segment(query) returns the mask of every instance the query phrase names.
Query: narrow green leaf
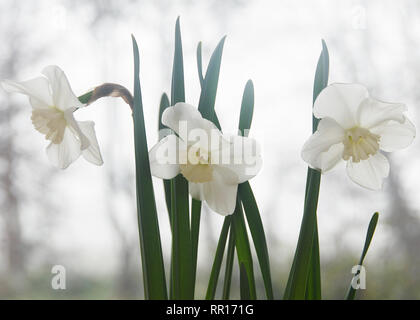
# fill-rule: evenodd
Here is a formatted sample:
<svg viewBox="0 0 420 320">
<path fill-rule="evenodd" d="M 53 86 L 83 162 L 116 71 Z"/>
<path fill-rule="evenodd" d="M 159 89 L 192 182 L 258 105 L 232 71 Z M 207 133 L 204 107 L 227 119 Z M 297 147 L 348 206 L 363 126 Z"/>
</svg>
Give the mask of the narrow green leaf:
<svg viewBox="0 0 420 320">
<path fill-rule="evenodd" d="M 176 202 L 175 183 L 175 179 L 171 179 L 170 182 L 171 189 L 170 193 L 171 197 L 171 214 L 170 212 L 171 220 L 170 222 L 172 234 L 172 243 L 170 273 L 170 294 L 169 296 L 170 300 L 179 299 L 181 283 L 180 268 L 179 236 L 179 232 L 177 232 L 177 228 L 178 224 L 176 210 Z"/>
<path fill-rule="evenodd" d="M 136 172 L 137 207 L 143 274 L 145 299 L 167 299 L 167 294 L 164 265 L 161 244 L 154 193 L 149 161 L 144 119 L 139 74 L 139 53 L 137 43 L 133 35 L 134 73 L 134 106 L 133 111 Z"/>
<path fill-rule="evenodd" d="M 314 237 L 314 230 L 316 223 L 316 211 L 319 192 L 319 185 L 320 179 L 318 175 L 309 172 L 307 183 L 309 192 L 308 193 L 308 197 L 305 202 L 304 211 L 299 237 L 294 259 L 285 292 L 284 299 L 304 299 L 306 296 L 306 290 L 310 272 L 312 266 L 310 265 L 312 256 Z"/>
<path fill-rule="evenodd" d="M 367 232 L 364 247 L 359 262 L 359 266 L 362 266 L 366 255 L 373 237 L 377 225 L 379 214 L 377 211 L 376 213 L 374 213 L 370 221 Z M 351 284 L 348 290 L 346 299 L 349 300 L 354 300 L 356 292 L 356 291 Z M 359 272 L 355 274 L 355 278 L 359 273 Z"/>
<path fill-rule="evenodd" d="M 192 277 L 193 273 L 192 262 L 192 253 L 189 224 L 188 197 L 186 198 L 178 195 L 188 194 L 188 184 L 184 183 L 183 179 L 180 175 L 171 180 L 171 200 L 172 210 L 171 214 L 172 222 L 171 221 L 173 238 L 172 243 L 172 279 L 173 283 L 172 287 L 173 291 L 172 296 L 173 299 L 193 299 L 193 282 Z"/>
<path fill-rule="evenodd" d="M 221 131 L 221 127 L 216 114 L 214 110 L 215 100 L 220 69 L 221 59 L 225 37 L 219 43 L 212 55 L 205 77 L 201 83 L 202 88 L 202 92 L 200 96 L 199 109 L 203 116 L 213 122 Z M 253 87 L 252 82 L 249 81 L 246 86 L 242 104 L 242 109 L 247 116 L 242 118 L 241 124 L 245 126 L 247 122 L 251 122 L 252 118 L 253 102 Z M 249 255 L 247 255 L 246 250 L 240 255 L 251 259 L 251 267 L 249 267 L 249 260 L 247 265 L 247 272 L 252 272 L 249 278 L 250 283 L 254 283 L 254 284 L 249 287 L 254 291 L 253 296 L 256 297 L 255 290 L 255 282 L 252 267 L 252 257 L 249 248 Z M 197 62 L 199 76 L 201 80 L 202 71 L 201 42 L 197 49 Z M 244 246 L 249 245 L 246 228 L 242 216 L 243 226 L 241 235 L 240 244 Z M 215 291 L 216 284 L 212 284 L 212 289 Z M 226 294 L 227 286 L 225 286 L 226 290 L 224 293 Z M 217 272 L 217 276 L 220 271 L 219 269 Z M 241 207 L 241 216 L 243 215 Z M 214 292 L 212 297 L 214 298 Z"/>
<path fill-rule="evenodd" d="M 319 244 L 317 228 L 317 210 L 320 182 L 320 172 L 309 168 L 308 169 L 305 197 L 304 212 L 297 246 L 284 296 L 285 299 L 303 299 L 308 298 L 317 299 L 321 298 L 320 264 L 319 253 Z M 328 50 L 324 41 L 322 41 L 323 48 L 318 62 L 315 74 L 313 100 L 314 101 L 320 92 L 326 87 L 328 82 L 329 64 Z M 313 117 L 313 133 L 316 130 L 319 120 Z"/>
<path fill-rule="evenodd" d="M 189 201 L 188 182 L 181 174 L 171 180 L 171 209 L 172 231 L 172 263 L 173 299 L 194 299 L 193 276 L 193 268 L 191 239 L 189 209 Z M 174 105 L 178 102 L 185 102 L 184 74 L 182 46 L 179 17 L 176 22 L 175 35 L 175 50 L 172 76 L 171 97 L 171 104 Z"/>
<path fill-rule="evenodd" d="M 229 300 L 230 296 L 230 292 L 232 276 L 235 248 L 235 236 L 233 228 L 230 228 L 229 238 L 228 245 L 228 249 L 227 253 L 226 262 L 223 292 L 222 299 L 225 300 Z"/>
<path fill-rule="evenodd" d="M 166 127 L 161 121 L 164 110 L 170 106 L 170 104 L 168 96 L 164 93 L 161 98 L 159 110 L 158 125 L 159 136 L 159 140 L 163 139 L 169 132 L 169 128 Z M 169 221 L 171 221 L 171 197 L 170 192 L 171 188 L 170 184 L 170 180 L 163 179 L 163 184 L 164 188 L 165 198 L 167 209 L 169 216 Z"/>
<path fill-rule="evenodd" d="M 240 269 L 240 296 L 241 300 L 252 300 L 256 299 L 251 295 L 251 289 L 249 286 L 249 279 L 247 271 L 244 263 L 239 263 Z"/>
<path fill-rule="evenodd" d="M 248 130 L 250 129 L 252 121 L 254 106 L 254 89 L 252 81 L 248 80 L 245 87 L 242 99 L 241 110 L 240 115 L 239 126 L 240 134 L 243 136 L 248 136 Z"/>
<path fill-rule="evenodd" d="M 309 272 L 305 297 L 305 299 L 312 300 L 322 300 L 321 288 L 320 259 L 318 230 L 317 221 L 315 221 L 314 232 Z M 313 94 L 313 104 L 320 93 L 328 84 L 329 66 L 329 58 L 328 49 L 324 40 L 322 40 L 322 51 L 317 65 L 317 69 L 315 75 Z M 309 174 L 314 176 L 315 181 L 318 176 L 320 180 L 320 173 L 308 167 Z M 314 115 L 313 118 L 313 127 L 312 129 L 313 133 L 316 131 L 319 121 Z M 308 197 L 307 193 L 311 190 L 308 185 L 305 195 L 305 199 Z"/>
<path fill-rule="evenodd" d="M 264 229 L 258 207 L 249 182 L 246 182 L 238 186 L 238 191 L 240 199 L 242 202 L 255 247 L 265 286 L 267 299 L 273 299 L 273 293 L 271 275 L 268 251 Z M 244 91 L 242 100 L 239 124 L 240 135 L 247 136 L 251 126 L 254 107 L 254 89 L 252 81 L 250 79 L 246 84 Z"/>
<path fill-rule="evenodd" d="M 211 121 L 215 122 L 214 109 L 218 83 L 222 55 L 225 38 L 224 36 L 219 43 L 211 56 L 204 80 L 202 90 L 200 96 L 198 109 L 201 113 L 203 117 Z"/>
<path fill-rule="evenodd" d="M 200 81 L 201 90 L 205 90 L 206 87 L 212 88 L 210 87 L 212 86 L 205 86 L 205 79 L 203 78 L 202 65 L 202 52 L 201 47 L 202 45 L 200 41 L 197 50 L 197 64 Z M 217 116 L 215 112 L 214 111 L 214 115 L 213 122 L 220 131 L 221 127 Z M 211 107 L 212 108 L 214 108 L 214 102 L 212 107 L 211 101 L 207 103 L 208 102 L 201 101 L 201 105 L 206 105 Z M 220 71 L 215 68 L 211 68 L 213 69 L 208 69 L 207 72 L 208 73 L 210 72 L 215 73 Z M 218 77 L 212 76 L 209 75 L 208 79 L 216 79 L 218 83 Z M 202 94 L 200 96 L 200 102 L 201 100 L 201 96 L 205 96 L 206 95 Z M 215 52 L 216 54 L 216 50 L 213 54 L 214 57 L 216 57 Z M 215 98 L 211 99 L 215 102 Z M 216 94 L 216 91 L 214 91 L 214 94 Z M 220 63 L 219 65 L 219 70 L 220 68 Z"/>
<path fill-rule="evenodd" d="M 169 221 L 171 221 L 171 184 L 170 180 L 168 180 L 164 179 L 163 182 L 165 196 L 165 200 L 168 212 L 169 217 Z"/>
<path fill-rule="evenodd" d="M 162 119 L 162 115 L 165 109 L 169 107 L 170 105 L 169 99 L 166 93 L 162 93 L 159 109 L 158 122 L 158 137 L 159 141 L 165 137 L 170 131 L 170 129 L 164 125 L 163 126 Z M 171 180 L 162 179 L 164 188 L 165 199 L 169 220 L 170 224 L 172 225 L 171 210 Z M 169 290 L 171 299 L 173 292 L 172 269 L 170 275 L 170 280 L 169 282 L 170 286 Z M 172 266 L 172 256 L 170 265 Z"/>
<path fill-rule="evenodd" d="M 192 252 L 193 274 L 193 287 L 195 287 L 196 277 L 198 253 L 199 231 L 200 222 L 201 216 L 201 201 L 194 199 L 192 199 L 191 204 L 191 238 Z"/>
<path fill-rule="evenodd" d="M 308 278 L 306 291 L 305 296 L 305 300 L 321 300 L 321 289 L 320 268 L 320 264 L 318 232 L 317 223 L 315 227 L 315 232 L 314 234 L 312 251 L 310 263 L 310 268 Z"/>
<path fill-rule="evenodd" d="M 238 198 L 235 210 L 232 217 L 236 243 L 235 241 L 237 255 L 239 264 L 241 269 L 240 272 L 243 272 L 242 269 L 243 266 L 246 276 L 242 275 L 240 276 L 241 296 L 243 290 L 248 290 L 247 297 L 249 294 L 249 299 L 255 300 L 257 298 L 256 295 L 255 280 L 253 268 L 253 263 L 251 251 L 245 222 L 243 215 L 242 206 Z M 246 279 L 246 284 L 242 281 Z"/>
<path fill-rule="evenodd" d="M 268 300 L 272 300 L 274 298 L 273 293 L 272 283 L 268 250 L 264 229 L 258 207 L 249 182 L 246 182 L 239 185 L 238 190 L 241 202 L 242 202 L 249 226 L 257 255 L 261 271 L 263 277 L 266 294 Z"/>
<path fill-rule="evenodd" d="M 159 140 L 160 140 L 166 136 L 170 131 L 170 129 L 163 124 L 161 120 L 162 120 L 162 115 L 165 110 L 170 106 L 170 102 L 168 97 L 166 93 L 163 93 L 161 97 L 159 109 L 158 124 L 159 136 Z"/>
<path fill-rule="evenodd" d="M 221 230 L 213 264 L 211 272 L 208 286 L 205 299 L 208 300 L 214 300 L 219 276 L 223 259 L 223 256 L 225 248 L 228 235 L 229 229 L 231 225 L 232 216 L 226 216 Z"/>
<path fill-rule="evenodd" d="M 185 102 L 184 72 L 183 60 L 182 43 L 180 29 L 180 21 L 178 16 L 176 23 L 175 34 L 175 48 L 173 68 L 172 73 L 171 96 L 171 104 L 173 105 L 179 102 Z"/>
<path fill-rule="evenodd" d="M 379 216 L 379 214 L 377 211 L 372 217 L 369 224 L 365 242 L 361 257 L 359 261 L 359 265 L 362 265 L 368 250 L 374 234 L 377 224 Z"/>
<path fill-rule="evenodd" d="M 204 79 L 202 69 L 202 44 L 203 43 L 199 42 L 197 48 L 197 60 L 198 74 L 201 88 L 203 88 L 204 84 Z"/>
<path fill-rule="evenodd" d="M 328 85 L 329 69 L 329 55 L 327 46 L 324 40 L 322 40 L 322 51 L 318 61 L 315 76 L 313 92 L 313 103 L 315 101 L 321 91 Z M 313 132 L 315 132 L 318 124 L 320 120 L 313 116 Z"/>
<path fill-rule="evenodd" d="M 214 121 L 220 130 L 220 125 L 214 112 L 214 108 L 217 90 L 218 81 L 220 70 L 221 58 L 223 50 L 224 37 L 219 43 L 212 55 L 206 73 L 205 78 L 203 78 L 202 65 L 202 58 L 201 41 L 199 44 L 197 50 L 197 65 L 201 88 L 201 92 L 198 109 L 202 115 L 211 121 Z M 201 214 L 201 201 L 193 200 L 191 223 L 191 233 L 193 265 L 193 270 L 194 282 L 196 275 L 198 242 Z M 209 283 L 208 295 L 211 294 L 211 288 Z M 215 290 L 217 284 L 217 278 L 215 285 L 213 282 L 212 284 Z M 220 269 L 217 273 L 217 277 Z"/>
</svg>

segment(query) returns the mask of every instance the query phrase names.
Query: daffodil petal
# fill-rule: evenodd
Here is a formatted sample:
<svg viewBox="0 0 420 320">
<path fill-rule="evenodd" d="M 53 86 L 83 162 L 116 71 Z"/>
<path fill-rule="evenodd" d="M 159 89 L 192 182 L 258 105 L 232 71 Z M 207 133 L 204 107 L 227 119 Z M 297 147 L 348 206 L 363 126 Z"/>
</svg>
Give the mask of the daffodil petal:
<svg viewBox="0 0 420 320">
<path fill-rule="evenodd" d="M 343 156 L 344 146 L 341 142 L 332 146 L 326 151 L 321 153 L 317 159 L 317 166 L 312 168 L 318 169 L 323 173 L 325 173 L 331 170 L 341 161 Z"/>
<path fill-rule="evenodd" d="M 357 124 L 356 114 L 361 102 L 369 96 L 367 89 L 363 86 L 359 84 L 347 84 L 335 83 L 328 86 L 320 93 L 315 101 L 313 111 L 315 117 L 320 118 L 329 117 L 335 120 L 345 129 L 351 128 Z"/>
<path fill-rule="evenodd" d="M 224 175 L 223 169 L 218 168 L 213 171 L 213 177 L 212 181 L 204 183 L 189 183 L 189 192 L 194 199 L 205 201 L 209 207 L 211 209 L 217 213 L 224 216 L 233 214 L 236 203 L 238 185 L 227 182 L 228 179 Z"/>
<path fill-rule="evenodd" d="M 183 141 L 191 142 L 191 140 L 196 138 L 190 135 L 199 136 L 204 134 L 206 138 L 210 139 L 212 133 L 220 133 L 216 126 L 210 121 L 203 118 L 197 108 L 189 104 L 180 102 L 171 107 L 167 108 L 162 115 L 162 123 L 176 132 Z M 211 148 L 207 147 L 208 151 Z"/>
<path fill-rule="evenodd" d="M 165 137 L 156 144 L 149 152 L 149 158 L 151 170 L 151 175 L 164 179 L 171 179 L 178 175 L 180 171 L 180 167 L 178 163 L 178 155 L 182 148 L 182 144 L 177 136 L 172 134 Z"/>
<path fill-rule="evenodd" d="M 203 191 L 203 187 L 204 183 L 197 183 L 189 182 L 189 193 L 193 199 L 203 201 L 205 201 L 204 193 Z"/>
<path fill-rule="evenodd" d="M 368 98 L 363 101 L 360 105 L 357 114 L 359 126 L 364 128 L 369 129 L 382 124 L 383 123 L 392 120 L 400 122 L 403 122 L 405 118 L 403 112 L 407 111 L 407 107 L 404 104 L 383 102 L 376 99 Z"/>
<path fill-rule="evenodd" d="M 49 84 L 48 80 L 44 77 L 38 77 L 36 78 L 22 82 L 17 82 L 6 80 L 1 81 L 1 84 L 4 90 L 11 93 L 19 93 L 27 95 L 30 99 L 31 105 L 35 108 L 46 108 L 53 105 L 53 101 Z"/>
<path fill-rule="evenodd" d="M 233 136 L 229 138 L 224 136 L 224 140 L 223 147 L 219 150 L 211 153 L 211 162 L 216 163 L 220 167 L 230 170 L 234 175 L 235 179 L 234 183 L 238 184 L 249 180 L 258 174 L 262 165 L 262 159 L 259 145 L 258 144 L 255 139 L 239 136 Z"/>
<path fill-rule="evenodd" d="M 73 92 L 71 88 L 67 78 L 63 71 L 57 66 L 48 66 L 43 69 L 42 73 L 48 78 L 51 87 L 54 105 L 56 107 L 63 111 L 69 108 L 76 108 L 84 106 Z"/>
<path fill-rule="evenodd" d="M 81 153 L 80 142 L 67 127 L 64 132 L 63 141 L 59 144 L 50 143 L 46 150 L 48 158 L 52 164 L 59 168 L 64 169 L 68 167 L 71 163 L 78 159 Z"/>
<path fill-rule="evenodd" d="M 327 117 L 322 119 L 319 123 L 317 131 L 307 140 L 303 147 L 301 154 L 304 161 L 308 163 L 310 167 L 326 172 L 331 169 L 340 161 L 344 147 L 342 143 L 345 136 L 345 131 L 335 120 Z"/>
<path fill-rule="evenodd" d="M 84 135 L 89 141 L 89 147 L 83 150 L 82 149 L 82 154 L 85 159 L 91 163 L 99 166 L 103 164 L 103 160 L 101 154 L 94 126 L 96 124 L 92 121 L 79 121 L 78 124 L 81 131 Z"/>
<path fill-rule="evenodd" d="M 75 108 L 69 108 L 64 111 L 64 117 L 66 121 L 68 126 L 76 137 L 78 137 L 81 143 L 81 150 L 85 150 L 86 149 L 90 146 L 90 142 L 89 140 L 84 134 L 81 130 L 78 123 L 75 119 L 73 115 L 73 112 L 77 109 Z"/>
<path fill-rule="evenodd" d="M 382 154 L 378 152 L 375 155 L 371 156 L 366 160 L 362 160 L 356 163 L 357 162 L 347 161 L 347 172 L 351 180 L 363 187 L 373 190 L 380 190 L 382 187 L 383 179 L 389 175 L 390 166 L 388 161 L 386 157 Z"/>
<path fill-rule="evenodd" d="M 410 145 L 414 139 L 416 135 L 416 130 L 412 122 L 408 118 L 404 117 L 404 119 L 402 123 L 395 121 L 389 121 L 378 126 L 371 128 L 371 132 L 380 136 L 379 144 L 381 150 L 388 152 L 392 152 L 406 147 Z"/>
</svg>

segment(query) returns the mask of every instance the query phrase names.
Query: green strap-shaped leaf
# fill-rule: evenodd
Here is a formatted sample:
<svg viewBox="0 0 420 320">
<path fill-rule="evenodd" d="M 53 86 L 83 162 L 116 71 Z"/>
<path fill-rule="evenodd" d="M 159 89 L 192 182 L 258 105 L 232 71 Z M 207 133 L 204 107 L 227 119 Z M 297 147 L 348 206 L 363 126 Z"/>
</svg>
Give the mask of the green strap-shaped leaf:
<svg viewBox="0 0 420 320">
<path fill-rule="evenodd" d="M 305 197 L 304 212 L 297 246 L 293 262 L 284 296 L 285 299 L 303 299 L 307 298 L 314 299 L 321 299 L 320 264 L 317 225 L 317 210 L 320 182 L 320 172 L 309 168 L 308 169 Z M 324 41 L 322 41 L 323 48 L 318 62 L 315 76 L 314 85 L 313 102 L 320 92 L 326 87 L 328 82 L 329 64 L 328 50 Z M 313 117 L 313 132 L 315 132 L 319 120 Z"/>
<path fill-rule="evenodd" d="M 204 83 L 204 79 L 202 69 L 202 45 L 201 40 L 198 44 L 197 49 L 197 66 L 199 79 L 201 88 L 203 88 Z"/>
<path fill-rule="evenodd" d="M 133 35 L 134 73 L 134 106 L 133 111 L 136 172 L 137 205 L 140 242 L 142 261 L 145 299 L 167 299 L 167 293 L 164 266 L 156 207 L 148 154 L 148 150 L 146 136 L 142 101 L 139 74 L 139 53 L 137 43 Z"/>
<path fill-rule="evenodd" d="M 206 86 L 203 76 L 202 67 L 202 51 L 201 49 L 202 45 L 200 41 L 197 48 L 197 64 L 200 83 L 201 90 L 207 87 L 212 89 L 212 86 L 208 85 Z M 208 68 L 207 73 L 210 72 L 215 74 L 220 72 L 221 57 L 223 46 L 218 45 L 213 53 L 212 58 L 214 60 L 218 60 L 220 64 L 213 64 L 214 66 L 212 69 Z M 201 96 L 207 96 L 201 93 L 200 98 L 200 104 L 204 107 L 206 105 L 211 108 L 214 108 L 215 98 L 210 101 L 211 102 L 207 103 L 203 100 L 201 100 Z M 215 124 L 218 129 L 221 130 L 221 127 L 217 116 L 214 111 L 214 117 L 211 121 Z M 212 76 L 207 77 L 215 82 L 217 87 L 218 77 Z M 220 57 L 216 54 L 217 50 L 219 51 Z M 216 94 L 217 90 L 213 93 Z M 224 41 L 224 37 L 221 41 Z M 213 101 L 212 105 L 211 101 Z M 200 105 L 199 108 L 200 111 Z"/>
<path fill-rule="evenodd" d="M 320 257 L 319 248 L 319 242 L 317 221 L 315 221 L 312 249 L 310 265 L 310 269 L 308 277 L 305 299 L 310 300 L 321 300 L 322 296 L 321 291 Z M 329 66 L 329 59 L 328 50 L 325 41 L 322 39 L 322 46 L 323 48 L 317 65 L 317 69 L 315 75 L 313 94 L 313 104 L 320 93 L 328 84 Z M 313 180 L 320 179 L 320 173 L 308 167 L 308 172 L 313 178 Z M 312 116 L 313 122 L 313 127 L 312 129 L 313 133 L 316 131 L 319 121 L 315 116 Z M 305 199 L 307 199 L 310 186 L 309 186 L 305 193 Z"/>
<path fill-rule="evenodd" d="M 255 281 L 252 256 L 245 222 L 243 215 L 242 206 L 238 198 L 235 210 L 232 216 L 233 225 L 235 236 L 235 242 L 238 261 L 240 268 L 240 276 L 241 298 L 244 297 L 247 299 L 255 300 L 257 298 L 256 294 Z"/>
<path fill-rule="evenodd" d="M 188 182 L 181 174 L 171 180 L 171 209 L 172 231 L 173 240 L 172 241 L 172 279 L 173 283 L 172 288 L 172 297 L 175 299 L 194 299 L 193 268 L 191 238 L 190 227 Z M 183 59 L 181 35 L 179 17 L 176 22 L 175 35 L 175 50 L 172 77 L 171 96 L 171 104 L 174 105 L 179 102 L 185 102 Z"/>
<path fill-rule="evenodd" d="M 199 110 L 204 117 L 214 122 L 217 127 L 221 130 L 220 124 L 216 114 L 214 111 L 215 98 L 216 94 L 223 46 L 225 38 L 223 38 L 219 43 L 214 52 L 210 60 L 206 75 L 203 81 L 200 81 L 202 88 L 202 93 L 200 97 Z M 245 128 L 246 124 L 252 120 L 253 104 L 253 87 L 252 82 L 248 82 L 244 94 L 242 105 L 242 109 L 246 117 L 243 116 L 240 122 Z M 247 265 L 245 263 L 246 271 L 251 272 L 248 281 L 254 284 L 249 286 L 254 291 L 253 296 L 256 297 L 255 291 L 255 283 L 252 266 L 252 257 L 249 249 L 249 256 L 247 256 L 246 250 L 241 252 L 241 256 L 249 258 L 251 262 L 251 269 L 249 266 L 249 260 Z M 201 42 L 197 49 L 197 61 L 199 77 L 202 80 L 202 69 Z M 216 289 L 217 281 L 216 279 L 216 283 L 212 282 L 209 285 L 208 295 L 206 297 L 210 299 L 214 298 L 214 293 Z M 249 243 L 245 227 L 240 229 L 245 233 L 240 240 L 240 244 L 244 247 L 249 246 Z M 226 238 L 220 238 L 218 244 L 225 246 Z M 215 270 L 213 267 L 212 274 L 213 276 L 215 273 L 219 274 L 220 270 Z M 224 296 L 227 292 L 227 287 L 225 284 Z M 214 266 L 218 265 L 215 260 Z M 229 269 L 227 269 L 227 273 L 229 276 Z M 212 93 L 210 97 L 208 93 Z M 221 240 L 225 240 L 222 244 Z"/>
<path fill-rule="evenodd" d="M 161 121 L 164 110 L 170 106 L 170 104 L 168 96 L 164 93 L 161 98 L 159 109 L 158 126 L 159 136 L 159 140 L 165 137 L 169 132 L 169 128 L 166 127 Z M 171 221 L 171 217 L 170 219 L 171 213 L 171 197 L 170 192 L 171 188 L 170 184 L 170 180 L 163 179 L 163 181 L 165 197 L 166 204 L 169 216 L 169 220 Z"/>
<path fill-rule="evenodd" d="M 168 130 L 167 133 L 169 133 L 170 129 L 163 124 L 161 120 L 162 120 L 162 115 L 165 110 L 170 106 L 170 102 L 168 97 L 166 93 L 163 93 L 161 97 L 159 109 L 158 124 L 158 129 L 160 134 L 159 136 L 159 140 L 165 137 L 168 134 L 162 135 L 161 136 L 162 130 Z"/>
<path fill-rule="evenodd" d="M 375 212 L 377 213 L 374 213 L 370 221 L 367 232 L 364 246 L 359 262 L 359 266 L 362 266 L 366 255 L 373 237 L 377 224 L 379 216 L 379 212 Z M 351 284 L 350 286 L 347 293 L 346 299 L 349 300 L 354 300 L 356 292 L 356 291 Z M 355 275 L 355 278 L 360 272 L 359 270 Z"/>
<path fill-rule="evenodd" d="M 191 238 L 192 252 L 193 274 L 193 282 L 194 286 L 193 286 L 195 289 L 196 275 L 198 255 L 199 230 L 201 215 L 201 201 L 194 199 L 192 199 L 191 204 Z"/>
<path fill-rule="evenodd" d="M 174 299 L 193 299 L 193 274 L 192 253 L 189 223 L 188 198 L 179 195 L 188 195 L 188 184 L 185 184 L 183 180 L 186 180 L 182 176 L 178 176 L 171 180 L 171 201 L 172 209 L 171 216 L 172 234 L 173 238 L 172 243 L 172 289 L 173 291 L 171 297 Z"/>
<path fill-rule="evenodd" d="M 322 51 L 319 58 L 317 65 L 315 76 L 313 92 L 313 104 L 320 93 L 328 84 L 329 72 L 329 55 L 327 46 L 324 40 L 322 40 Z M 319 123 L 319 119 L 313 116 L 313 132 L 315 132 Z"/>
<path fill-rule="evenodd" d="M 246 83 L 242 99 L 240 116 L 239 123 L 239 128 L 241 136 L 248 136 L 248 132 L 251 126 L 253 114 L 254 106 L 254 89 L 253 82 L 249 79 L 247 83 Z"/>
<path fill-rule="evenodd" d="M 172 74 L 171 93 L 171 104 L 174 105 L 178 102 L 185 102 L 185 95 L 184 76 L 183 57 L 182 46 L 182 42 L 180 28 L 180 21 L 178 16 L 176 21 L 175 36 L 175 48 L 173 66 Z"/>
<path fill-rule="evenodd" d="M 198 109 L 204 117 L 211 121 L 215 121 L 216 125 L 220 128 L 220 125 L 214 112 L 214 108 L 217 90 L 218 81 L 220 70 L 221 60 L 223 49 L 224 37 L 219 43 L 212 55 L 204 78 L 203 79 L 202 66 L 202 60 L 201 41 L 199 44 L 197 50 L 197 65 L 201 88 L 201 91 Z M 191 236 L 192 246 L 193 268 L 193 274 L 195 282 L 197 263 L 197 257 L 201 211 L 201 202 L 193 199 L 192 201 L 191 222 Z"/>
<path fill-rule="evenodd" d="M 225 248 L 228 235 L 229 229 L 231 225 L 232 216 L 227 216 L 224 220 L 219 239 L 213 263 L 211 272 L 208 286 L 205 299 L 208 300 L 214 300 L 219 276 L 223 259 L 223 256 Z"/>
<path fill-rule="evenodd" d="M 243 205 L 253 240 L 257 255 L 263 278 L 266 291 L 266 295 L 269 300 L 273 299 L 273 293 L 271 275 L 268 251 L 264 229 L 258 207 L 249 182 L 246 182 L 238 186 L 238 192 Z M 247 136 L 251 126 L 254 107 L 254 89 L 252 81 L 250 79 L 246 84 L 244 91 L 242 100 L 239 124 L 239 130 L 241 135 Z"/>
<path fill-rule="evenodd" d="M 235 249 L 235 237 L 234 230 L 235 229 L 231 228 L 230 229 L 227 254 L 226 260 L 225 273 L 223 290 L 222 299 L 225 300 L 229 300 L 230 296 L 230 292 L 232 276 L 234 259 Z"/>
<path fill-rule="evenodd" d="M 263 278 L 267 299 L 271 300 L 274 298 L 273 293 L 272 283 L 268 250 L 264 229 L 258 207 L 249 182 L 246 182 L 239 185 L 239 189 L 238 190 L 241 202 L 242 202 L 254 244 Z"/>
<path fill-rule="evenodd" d="M 222 56 L 225 37 L 223 37 L 217 46 L 212 55 L 210 59 L 209 63 L 204 80 L 200 96 L 198 109 L 201 113 L 204 118 L 214 122 L 215 115 L 214 108 L 220 70 L 221 60 Z"/>
<path fill-rule="evenodd" d="M 158 137 L 159 141 L 164 137 L 172 131 L 162 123 L 162 115 L 165 109 L 169 107 L 170 105 L 169 99 L 166 93 L 162 93 L 159 109 L 158 124 L 158 133 L 159 133 Z M 164 188 L 165 199 L 169 220 L 169 221 L 172 226 L 171 209 L 171 180 L 162 179 Z M 170 287 L 169 292 L 171 293 L 173 292 L 172 269 L 170 275 L 170 282 L 169 280 Z M 172 266 L 172 256 L 170 265 Z"/>
<path fill-rule="evenodd" d="M 320 267 L 319 244 L 318 233 L 318 229 L 316 225 L 313 239 L 312 254 L 311 253 L 310 267 L 307 284 L 305 298 L 307 300 L 321 300 L 322 296 L 321 295 L 321 290 Z"/>
<path fill-rule="evenodd" d="M 247 271 L 244 263 L 240 263 L 239 265 L 240 267 L 239 272 L 240 270 L 240 296 L 241 300 L 253 300 L 256 299 L 251 296 L 251 290 L 249 286 L 249 281 Z"/>
</svg>

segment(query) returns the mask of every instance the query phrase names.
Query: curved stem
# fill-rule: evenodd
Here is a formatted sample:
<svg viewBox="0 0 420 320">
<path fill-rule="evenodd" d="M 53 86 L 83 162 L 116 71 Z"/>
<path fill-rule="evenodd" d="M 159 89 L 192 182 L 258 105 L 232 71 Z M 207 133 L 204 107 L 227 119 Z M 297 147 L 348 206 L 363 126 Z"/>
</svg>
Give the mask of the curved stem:
<svg viewBox="0 0 420 320">
<path fill-rule="evenodd" d="M 130 107 L 133 111 L 133 97 L 130 91 L 126 88 L 118 84 L 110 83 L 105 83 L 97 87 L 93 90 L 79 97 L 79 99 L 82 103 L 86 103 L 88 105 L 103 97 L 121 97 Z"/>
</svg>

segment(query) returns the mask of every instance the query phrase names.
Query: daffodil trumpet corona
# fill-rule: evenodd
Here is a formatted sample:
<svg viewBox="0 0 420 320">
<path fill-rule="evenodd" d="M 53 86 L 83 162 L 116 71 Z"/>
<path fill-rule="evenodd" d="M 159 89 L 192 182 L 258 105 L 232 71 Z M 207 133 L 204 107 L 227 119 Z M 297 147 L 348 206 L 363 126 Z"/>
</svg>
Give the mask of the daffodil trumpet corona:
<svg viewBox="0 0 420 320">
<path fill-rule="evenodd" d="M 381 151 L 392 152 L 409 146 L 415 137 L 416 133 L 415 127 L 405 114 L 407 108 L 404 104 L 384 102 L 370 97 L 367 89 L 359 84 L 347 84 L 335 83 L 326 87 L 319 95 L 315 101 L 313 110 L 314 116 L 320 119 L 317 130 L 305 143 L 302 150 L 302 157 L 311 167 L 324 173 L 329 171 L 342 161 L 347 163 L 347 173 L 351 180 L 364 187 L 373 190 L 381 189 L 384 178 L 388 176 L 390 169 L 389 162 Z"/>
</svg>

